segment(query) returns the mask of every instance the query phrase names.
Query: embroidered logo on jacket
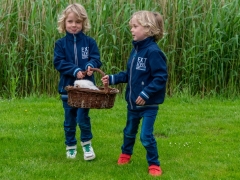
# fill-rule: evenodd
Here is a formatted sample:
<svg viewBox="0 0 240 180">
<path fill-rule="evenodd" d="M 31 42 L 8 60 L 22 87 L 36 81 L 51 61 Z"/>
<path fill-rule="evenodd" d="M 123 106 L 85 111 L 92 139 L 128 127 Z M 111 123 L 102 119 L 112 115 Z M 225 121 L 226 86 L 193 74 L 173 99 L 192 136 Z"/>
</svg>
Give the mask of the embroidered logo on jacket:
<svg viewBox="0 0 240 180">
<path fill-rule="evenodd" d="M 141 70 L 146 71 L 146 62 L 147 58 L 138 57 L 137 62 L 136 68 L 137 70 Z"/>
<path fill-rule="evenodd" d="M 89 47 L 82 47 L 82 59 L 88 59 L 89 49 Z"/>
</svg>

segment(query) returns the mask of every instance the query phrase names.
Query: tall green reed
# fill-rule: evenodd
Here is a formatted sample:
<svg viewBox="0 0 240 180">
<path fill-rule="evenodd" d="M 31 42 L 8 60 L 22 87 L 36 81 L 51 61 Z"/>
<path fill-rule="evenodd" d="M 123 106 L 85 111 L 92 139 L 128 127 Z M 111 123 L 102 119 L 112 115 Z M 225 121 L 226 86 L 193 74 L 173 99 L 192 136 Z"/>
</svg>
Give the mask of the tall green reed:
<svg viewBox="0 0 240 180">
<path fill-rule="evenodd" d="M 213 92 L 227 96 L 236 95 L 239 93 L 239 78 L 235 76 L 239 70 L 239 62 L 237 56 L 239 53 L 234 47 L 238 46 L 237 32 L 239 32 L 239 23 L 237 26 L 236 22 L 239 22 L 239 13 L 238 11 L 239 5 L 238 1 L 229 1 L 231 2 L 223 1 L 214 2 L 208 1 L 179 1 L 171 7 L 174 15 L 169 17 L 170 22 L 166 25 L 171 25 L 169 33 L 170 46 L 168 46 L 168 49 L 170 81 L 176 83 L 174 87 L 176 90 L 169 86 L 169 91 L 170 93 L 184 90 L 193 95 L 199 94 L 202 96 L 207 95 Z M 230 61 L 234 62 L 235 68 L 230 69 L 229 65 Z M 231 82 L 235 81 L 235 85 L 227 83 L 231 76 Z M 232 44 L 228 43 L 230 39 L 237 40 Z M 176 70 L 172 70 L 173 67 Z"/>
<path fill-rule="evenodd" d="M 120 0 L 83 0 L 81 2 L 87 10 L 92 26 L 91 30 L 87 34 L 95 39 L 99 47 L 103 64 L 102 69 L 107 74 L 120 72 L 118 71 L 126 69 L 126 64 L 132 46 L 131 41 L 132 41 L 128 23 L 130 17 L 133 12 L 143 9 L 162 12 L 165 22 L 165 37 L 158 44 L 167 56 L 169 77 L 167 88 L 167 94 L 173 95 L 179 92 L 184 92 L 190 95 L 200 95 L 203 97 L 207 95 L 215 94 L 227 96 L 235 96 L 239 95 L 240 84 L 239 71 L 240 67 L 239 54 L 239 46 L 240 18 L 239 9 L 240 5 L 238 0 L 220 0 L 212 1 L 206 0 L 202 1 L 192 0 L 183 1 L 167 0 L 138 1 L 132 0 L 128 1 Z M 22 1 L 12 0 L 5 1 L 0 0 L 1 9 L 0 10 L 0 68 L 4 75 L 0 79 L 0 96 L 7 98 L 22 97 L 34 94 L 38 95 L 43 94 L 53 95 L 57 94 L 57 87 L 59 75 L 52 65 L 54 42 L 64 35 L 58 33 L 56 29 L 57 25 L 57 17 L 68 4 L 76 1 L 52 0 L 39 0 L 35 1 L 27 0 Z M 121 84 L 120 89 L 125 88 Z M 99 82 L 99 75 L 96 80 Z"/>
</svg>

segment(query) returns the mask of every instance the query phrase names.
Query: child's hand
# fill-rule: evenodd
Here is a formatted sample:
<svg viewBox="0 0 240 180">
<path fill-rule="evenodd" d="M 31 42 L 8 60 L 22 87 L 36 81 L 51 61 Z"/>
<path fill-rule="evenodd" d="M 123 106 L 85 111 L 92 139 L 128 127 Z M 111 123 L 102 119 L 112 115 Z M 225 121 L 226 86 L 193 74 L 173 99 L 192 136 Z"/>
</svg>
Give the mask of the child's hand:
<svg viewBox="0 0 240 180">
<path fill-rule="evenodd" d="M 77 74 L 77 79 L 81 79 L 85 77 L 85 74 L 84 76 L 80 70 Z"/>
<path fill-rule="evenodd" d="M 109 83 L 109 77 L 110 76 L 106 75 L 102 77 L 101 80 L 104 85 L 108 85 Z"/>
<path fill-rule="evenodd" d="M 88 66 L 87 74 L 88 76 L 92 76 L 93 72 L 93 71 L 90 70 L 91 66 Z"/>
<path fill-rule="evenodd" d="M 136 104 L 139 105 L 144 105 L 145 104 L 145 100 L 143 100 L 139 95 L 136 101 Z"/>
</svg>

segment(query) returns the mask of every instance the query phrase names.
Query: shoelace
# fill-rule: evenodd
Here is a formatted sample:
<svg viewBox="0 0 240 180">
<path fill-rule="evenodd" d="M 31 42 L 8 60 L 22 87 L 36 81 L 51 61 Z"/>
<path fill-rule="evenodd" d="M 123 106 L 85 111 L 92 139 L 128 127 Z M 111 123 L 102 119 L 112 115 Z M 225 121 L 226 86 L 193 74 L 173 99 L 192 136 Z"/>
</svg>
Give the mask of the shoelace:
<svg viewBox="0 0 240 180">
<path fill-rule="evenodd" d="M 86 152 L 90 152 L 90 144 L 88 144 L 84 146 Z"/>
<path fill-rule="evenodd" d="M 75 151 L 74 149 L 70 149 L 69 151 L 70 155 L 74 155 Z"/>
</svg>

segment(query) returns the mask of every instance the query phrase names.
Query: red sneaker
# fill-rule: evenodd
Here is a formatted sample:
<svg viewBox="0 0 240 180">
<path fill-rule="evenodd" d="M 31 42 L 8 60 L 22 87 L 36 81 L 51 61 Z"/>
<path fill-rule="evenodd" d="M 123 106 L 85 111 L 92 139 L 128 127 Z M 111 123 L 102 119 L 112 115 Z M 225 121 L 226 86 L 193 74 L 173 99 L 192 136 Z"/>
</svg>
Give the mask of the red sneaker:
<svg viewBox="0 0 240 180">
<path fill-rule="evenodd" d="M 129 163 L 131 156 L 132 155 L 124 154 L 120 154 L 120 156 L 118 160 L 118 165 L 123 165 Z"/>
<path fill-rule="evenodd" d="M 153 176 L 158 176 L 162 175 L 162 171 L 160 166 L 154 165 L 150 165 L 149 168 L 149 174 Z"/>
</svg>

